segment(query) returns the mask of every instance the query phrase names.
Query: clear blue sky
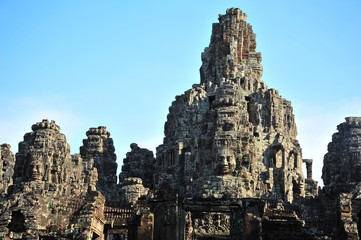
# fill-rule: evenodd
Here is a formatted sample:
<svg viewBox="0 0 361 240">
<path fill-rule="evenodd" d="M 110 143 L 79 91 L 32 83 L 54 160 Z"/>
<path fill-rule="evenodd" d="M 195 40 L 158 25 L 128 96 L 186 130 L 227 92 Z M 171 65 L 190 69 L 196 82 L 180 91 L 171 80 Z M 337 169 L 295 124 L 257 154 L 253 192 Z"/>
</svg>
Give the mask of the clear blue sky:
<svg viewBox="0 0 361 240">
<path fill-rule="evenodd" d="M 314 158 L 314 177 L 320 181 L 323 158 L 332 135 L 336 130 L 336 125 L 343 122 L 345 116 L 361 116 L 361 81 L 359 72 L 361 68 L 361 0 L 337 1 L 333 0 L 263 1 L 203 0 L 141 1 L 115 0 L 97 1 L 1 0 L 0 5 L 0 143 L 10 143 L 14 152 L 25 133 L 31 131 L 31 125 L 43 119 L 55 120 L 66 135 L 73 153 L 78 153 L 88 127 L 107 126 L 114 140 L 120 168 L 130 143 L 137 142 L 140 146 L 152 149 L 162 141 L 164 124 L 169 107 L 175 96 L 182 93 L 198 82 L 201 52 L 209 43 L 212 23 L 230 7 L 238 7 L 248 14 L 248 20 L 257 35 L 258 51 L 262 52 L 264 71 L 263 79 L 269 87 L 278 89 L 281 95 L 293 103 L 304 158 Z"/>
</svg>

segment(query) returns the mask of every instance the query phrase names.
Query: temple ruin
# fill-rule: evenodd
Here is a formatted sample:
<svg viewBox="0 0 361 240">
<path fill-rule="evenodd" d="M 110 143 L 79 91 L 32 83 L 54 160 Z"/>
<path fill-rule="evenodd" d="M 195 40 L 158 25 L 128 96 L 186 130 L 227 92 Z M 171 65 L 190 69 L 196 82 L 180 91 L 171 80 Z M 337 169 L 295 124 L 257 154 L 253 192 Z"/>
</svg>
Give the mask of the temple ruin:
<svg viewBox="0 0 361 240">
<path fill-rule="evenodd" d="M 0 154 L 0 239 L 55 240 L 81 239 L 92 240 L 242 240 L 250 239 L 281 240 L 361 239 L 361 117 L 349 117 L 337 127 L 338 132 L 333 135 L 324 159 L 322 176 L 325 186 L 321 189 L 312 178 L 312 159 L 303 159 L 301 146 L 297 140 L 297 130 L 291 102 L 281 97 L 278 91 L 267 86 L 262 79 L 261 53 L 256 51 L 256 37 L 251 25 L 246 22 L 247 15 L 239 9 L 231 8 L 214 23 L 209 46 L 203 51 L 199 83 L 175 98 L 170 107 L 165 125 L 163 143 L 157 147 L 156 154 L 133 143 L 123 162 L 121 173 L 117 176 L 117 164 L 113 140 L 105 126 L 89 129 L 78 154 L 71 155 L 66 138 L 54 121 L 45 120 L 35 123 L 19 144 L 18 154 L 12 154 L 10 145 L 2 143 Z M 308 172 L 303 173 L 303 165 Z"/>
</svg>

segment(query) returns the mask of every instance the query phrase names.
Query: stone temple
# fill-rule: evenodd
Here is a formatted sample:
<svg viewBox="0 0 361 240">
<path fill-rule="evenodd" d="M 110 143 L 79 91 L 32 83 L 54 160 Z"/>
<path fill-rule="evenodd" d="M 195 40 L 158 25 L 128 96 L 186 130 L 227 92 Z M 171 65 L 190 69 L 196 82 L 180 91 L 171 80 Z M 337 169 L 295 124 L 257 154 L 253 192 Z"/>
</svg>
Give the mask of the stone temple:
<svg viewBox="0 0 361 240">
<path fill-rule="evenodd" d="M 13 155 L 10 145 L 2 143 L 0 155 L 0 239 L 54 240 L 83 239 L 96 240 L 219 240 L 278 239 L 282 240 L 321 239 L 360 239 L 361 233 L 361 117 L 349 117 L 337 127 L 338 132 L 333 135 L 324 159 L 322 175 L 325 186 L 321 189 L 312 178 L 312 159 L 303 159 L 301 146 L 297 140 L 297 130 L 291 102 L 280 96 L 277 90 L 268 87 L 262 80 L 261 54 L 256 51 L 256 37 L 251 25 L 246 22 L 247 15 L 237 8 L 230 8 L 213 26 L 210 44 L 203 52 L 199 83 L 175 98 L 170 108 L 165 126 L 163 143 L 157 148 L 156 158 L 151 151 L 132 143 L 123 163 L 118 181 L 115 150 L 112 138 L 105 127 L 89 128 L 79 154 L 71 155 L 69 146 L 58 125 L 53 121 L 44 120 L 33 125 L 32 132 L 26 133 L 17 153 Z M 306 177 L 302 170 L 304 164 L 307 170 Z"/>
</svg>

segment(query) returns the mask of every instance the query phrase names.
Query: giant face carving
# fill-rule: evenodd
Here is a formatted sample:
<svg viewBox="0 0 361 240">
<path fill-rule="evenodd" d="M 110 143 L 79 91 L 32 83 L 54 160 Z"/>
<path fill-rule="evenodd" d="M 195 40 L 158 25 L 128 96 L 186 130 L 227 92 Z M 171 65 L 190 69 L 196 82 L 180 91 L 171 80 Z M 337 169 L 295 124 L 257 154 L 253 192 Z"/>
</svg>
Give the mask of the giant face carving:
<svg viewBox="0 0 361 240">
<path fill-rule="evenodd" d="M 215 171 L 217 175 L 223 175 L 232 174 L 234 171 L 236 167 L 236 163 L 234 154 L 233 150 L 226 148 L 220 148 L 222 149 L 217 149 L 216 154 L 216 161 L 214 167 L 215 167 Z"/>
</svg>

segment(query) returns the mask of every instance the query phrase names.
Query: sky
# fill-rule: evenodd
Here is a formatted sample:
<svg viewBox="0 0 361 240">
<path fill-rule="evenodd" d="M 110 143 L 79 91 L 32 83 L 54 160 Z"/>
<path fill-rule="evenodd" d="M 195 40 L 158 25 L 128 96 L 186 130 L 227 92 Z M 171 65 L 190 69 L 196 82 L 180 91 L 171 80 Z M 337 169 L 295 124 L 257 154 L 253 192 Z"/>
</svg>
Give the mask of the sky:
<svg viewBox="0 0 361 240">
<path fill-rule="evenodd" d="M 361 0 L 304 0 L 300 1 L 288 0 L 217 0 L 156 0 L 152 1 L 108 0 L 101 1 L 83 0 L 42 1 L 0 0 L 0 143 L 10 143 L 15 154 L 19 142 L 23 140 L 24 134 L 31 131 L 31 125 L 44 119 L 55 120 L 66 136 L 72 153 L 77 153 L 89 127 L 106 126 L 114 141 L 119 171 L 131 143 L 135 142 L 141 147 L 153 150 L 162 142 L 164 124 L 172 101 L 194 84 L 199 82 L 199 68 L 201 64 L 201 53 L 209 44 L 212 23 L 217 22 L 218 14 L 224 14 L 227 8 L 234 7 L 242 9 L 248 16 L 248 20 L 257 36 L 257 51 L 262 52 L 264 69 L 263 80 L 270 88 L 276 88 L 282 96 L 292 102 L 298 130 L 298 138 L 303 151 L 303 158 L 314 159 L 313 176 L 322 185 L 321 175 L 324 155 L 338 124 L 343 123 L 346 116 L 361 116 L 361 81 L 359 72 L 361 68 Z"/>
</svg>

